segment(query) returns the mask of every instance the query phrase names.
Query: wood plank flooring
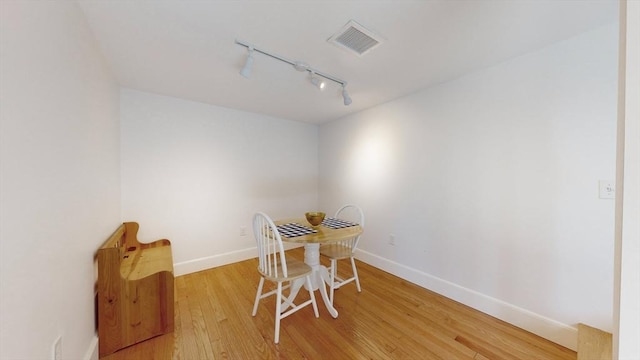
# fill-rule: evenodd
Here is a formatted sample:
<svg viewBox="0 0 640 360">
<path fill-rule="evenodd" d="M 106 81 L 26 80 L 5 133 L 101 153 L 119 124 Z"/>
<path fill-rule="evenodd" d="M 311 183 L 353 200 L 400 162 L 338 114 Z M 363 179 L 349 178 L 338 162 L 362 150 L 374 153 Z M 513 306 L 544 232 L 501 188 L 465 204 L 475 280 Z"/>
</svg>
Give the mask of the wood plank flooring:
<svg viewBox="0 0 640 360">
<path fill-rule="evenodd" d="M 321 318 L 315 319 L 312 307 L 307 307 L 281 321 L 280 344 L 273 344 L 275 297 L 266 298 L 260 303 L 256 317 L 250 316 L 259 278 L 256 259 L 182 276 L 176 278 L 175 331 L 121 350 L 104 358 L 108 360 L 133 359 L 417 359 L 464 359 L 487 360 L 576 359 L 575 352 L 420 287 L 359 261 L 357 265 L 363 292 L 358 293 L 354 282 L 336 290 L 335 305 L 340 315 L 336 320 L 330 316 L 316 291 Z M 303 249 L 288 251 L 287 255 L 303 260 Z M 347 260 L 339 263 L 339 274 L 351 270 Z M 308 299 L 308 293 L 300 291 L 298 301 Z"/>
</svg>

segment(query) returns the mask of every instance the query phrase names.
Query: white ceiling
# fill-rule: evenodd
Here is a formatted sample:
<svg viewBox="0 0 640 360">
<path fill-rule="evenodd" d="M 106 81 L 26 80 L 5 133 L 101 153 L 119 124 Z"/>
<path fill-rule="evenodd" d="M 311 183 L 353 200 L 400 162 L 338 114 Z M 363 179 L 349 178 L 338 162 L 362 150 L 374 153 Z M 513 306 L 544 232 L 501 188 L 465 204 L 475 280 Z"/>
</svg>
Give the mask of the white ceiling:
<svg viewBox="0 0 640 360">
<path fill-rule="evenodd" d="M 125 87 L 303 122 L 320 123 L 336 119 L 460 76 L 465 73 L 486 67 L 617 20 L 619 3 L 614 0 L 432 0 L 428 1 L 372 0 L 364 1 L 342 0 L 271 1 L 109 0 L 92 1 L 80 0 L 80 4 L 119 83 Z M 294 70 L 292 66 L 256 53 L 251 79 L 245 79 L 238 74 L 245 61 L 247 49 L 234 43 L 236 38 L 289 59 L 307 62 L 314 68 L 347 81 L 353 104 L 344 106 L 338 85 L 330 82 L 322 93 L 308 81 L 308 75 Z M 361 58 L 325 41 L 347 23 L 351 18 L 383 37 L 385 42 Z"/>
</svg>

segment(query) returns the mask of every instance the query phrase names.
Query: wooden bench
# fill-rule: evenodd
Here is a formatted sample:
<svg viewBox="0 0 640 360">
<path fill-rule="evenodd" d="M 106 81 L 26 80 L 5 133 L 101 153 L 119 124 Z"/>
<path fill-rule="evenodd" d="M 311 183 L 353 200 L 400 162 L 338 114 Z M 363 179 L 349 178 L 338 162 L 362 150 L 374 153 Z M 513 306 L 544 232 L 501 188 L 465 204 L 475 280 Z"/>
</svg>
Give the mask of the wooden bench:
<svg viewBox="0 0 640 360">
<path fill-rule="evenodd" d="M 126 222 L 119 227 L 97 252 L 98 268 L 98 319 L 99 353 L 102 357 L 123 348 L 153 337 L 174 331 L 174 287 L 173 264 L 170 241 L 165 239 L 146 244 L 137 241 L 138 224 L 134 222 Z"/>
</svg>

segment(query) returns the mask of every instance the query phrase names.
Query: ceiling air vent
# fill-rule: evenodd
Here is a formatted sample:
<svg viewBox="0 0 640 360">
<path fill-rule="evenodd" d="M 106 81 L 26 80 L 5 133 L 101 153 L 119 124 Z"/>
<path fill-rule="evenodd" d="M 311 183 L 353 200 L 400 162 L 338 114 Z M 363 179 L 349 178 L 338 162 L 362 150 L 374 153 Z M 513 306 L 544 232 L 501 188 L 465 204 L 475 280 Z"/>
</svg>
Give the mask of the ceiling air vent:
<svg viewBox="0 0 640 360">
<path fill-rule="evenodd" d="M 382 43 L 382 39 L 371 31 L 365 28 L 353 20 L 350 20 L 342 29 L 326 41 L 332 43 L 356 53 L 357 55 L 362 56 Z"/>
</svg>

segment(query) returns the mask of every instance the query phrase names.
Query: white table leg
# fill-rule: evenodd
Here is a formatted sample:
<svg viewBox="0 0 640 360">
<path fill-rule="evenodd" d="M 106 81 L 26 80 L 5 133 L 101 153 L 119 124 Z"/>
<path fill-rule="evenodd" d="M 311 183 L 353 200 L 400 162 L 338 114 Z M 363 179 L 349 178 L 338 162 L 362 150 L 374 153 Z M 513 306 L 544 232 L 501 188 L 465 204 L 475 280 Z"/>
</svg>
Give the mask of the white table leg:
<svg viewBox="0 0 640 360">
<path fill-rule="evenodd" d="M 320 264 L 320 255 L 319 248 L 320 244 L 316 243 L 307 243 L 305 246 L 305 263 L 311 267 L 313 271 L 313 276 L 311 277 L 312 289 L 314 291 L 319 289 L 324 303 L 328 311 L 333 318 L 338 318 L 338 313 L 331 303 L 326 288 L 325 283 L 330 285 L 330 277 L 328 269 L 324 266 Z M 309 290 L 304 278 L 297 279 L 292 282 L 288 299 L 292 303 L 302 286 Z M 281 309 L 281 313 L 285 312 L 289 307 L 289 304 L 285 303 Z"/>
<path fill-rule="evenodd" d="M 330 282 L 330 278 L 328 270 L 326 267 L 320 264 L 320 254 L 319 250 L 320 244 L 316 243 L 307 243 L 305 246 L 305 263 L 309 265 L 313 270 L 314 276 L 312 276 L 312 282 L 313 290 L 319 289 L 324 303 L 328 311 L 334 319 L 338 317 L 338 313 L 331 303 L 326 290 L 325 281 L 328 285 Z"/>
</svg>

